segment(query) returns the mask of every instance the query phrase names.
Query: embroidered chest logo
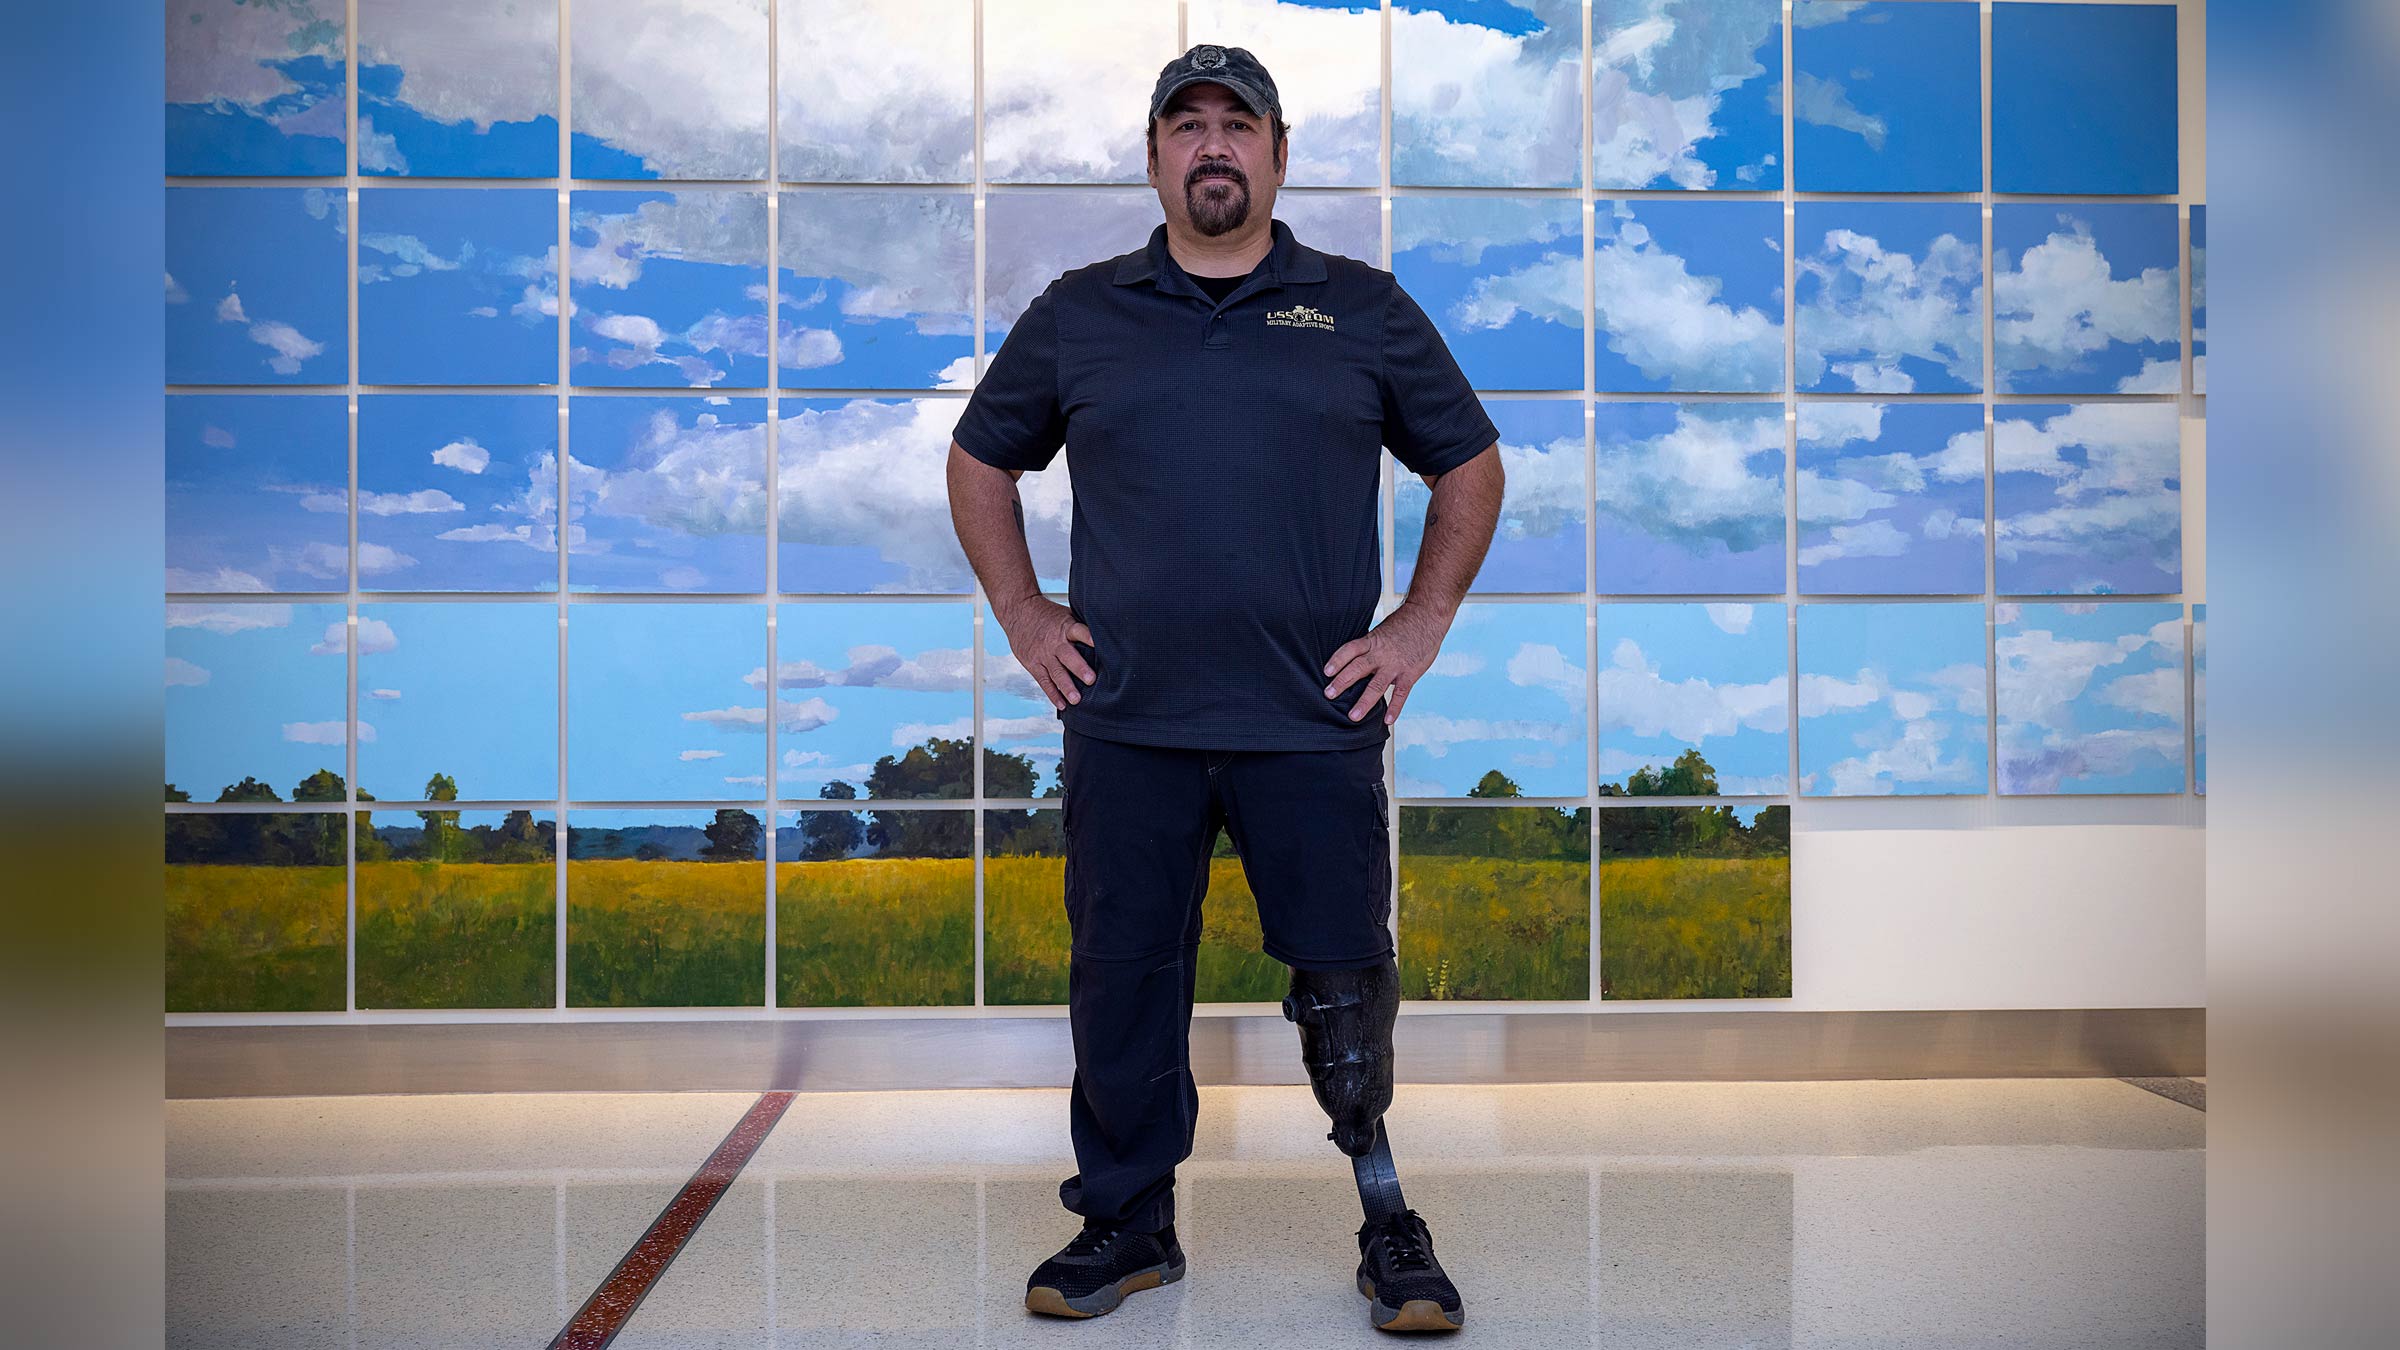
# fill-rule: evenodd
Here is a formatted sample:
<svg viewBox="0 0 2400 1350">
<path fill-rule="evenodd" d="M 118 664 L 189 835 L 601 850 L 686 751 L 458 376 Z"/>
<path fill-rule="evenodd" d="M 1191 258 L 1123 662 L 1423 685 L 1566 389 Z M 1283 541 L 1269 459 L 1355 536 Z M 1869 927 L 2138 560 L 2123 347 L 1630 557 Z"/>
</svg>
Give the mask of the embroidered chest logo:
<svg viewBox="0 0 2400 1350">
<path fill-rule="evenodd" d="M 1265 317 L 1266 324 L 1320 329 L 1330 331 L 1334 329 L 1333 316 L 1326 312 L 1304 305 L 1296 305 L 1288 309 L 1269 311 Z"/>
</svg>

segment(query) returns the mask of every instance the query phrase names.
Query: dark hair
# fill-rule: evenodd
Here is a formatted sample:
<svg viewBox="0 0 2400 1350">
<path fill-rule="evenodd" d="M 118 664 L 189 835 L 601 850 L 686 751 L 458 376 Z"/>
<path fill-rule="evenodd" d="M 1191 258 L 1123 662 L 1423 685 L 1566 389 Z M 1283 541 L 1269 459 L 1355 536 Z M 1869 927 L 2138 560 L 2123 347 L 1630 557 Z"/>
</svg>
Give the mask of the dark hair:
<svg viewBox="0 0 2400 1350">
<path fill-rule="evenodd" d="M 1272 148 L 1279 152 L 1284 152 L 1287 139 L 1288 125 L 1279 114 L 1271 116 L 1272 128 Z M 1145 138 L 1149 155 L 1154 156 L 1157 118 L 1152 118 L 1146 123 Z M 1284 153 L 1278 153 L 1277 159 L 1285 157 Z"/>
</svg>

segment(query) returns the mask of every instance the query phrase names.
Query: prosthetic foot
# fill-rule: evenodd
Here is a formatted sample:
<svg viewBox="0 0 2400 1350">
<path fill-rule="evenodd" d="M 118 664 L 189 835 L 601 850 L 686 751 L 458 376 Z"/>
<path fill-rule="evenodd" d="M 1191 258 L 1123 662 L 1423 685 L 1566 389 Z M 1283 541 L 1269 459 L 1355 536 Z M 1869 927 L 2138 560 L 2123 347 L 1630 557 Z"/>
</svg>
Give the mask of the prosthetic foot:
<svg viewBox="0 0 2400 1350">
<path fill-rule="evenodd" d="M 1393 1035 L 1399 999 L 1397 963 L 1388 957 L 1382 964 L 1359 969 L 1326 971 L 1294 970 L 1282 1012 L 1299 1027 L 1304 1063 L 1316 1098 L 1334 1125 L 1327 1137 L 1351 1158 L 1365 1216 L 1378 1222 L 1406 1210 L 1382 1121 L 1393 1097 Z"/>
</svg>

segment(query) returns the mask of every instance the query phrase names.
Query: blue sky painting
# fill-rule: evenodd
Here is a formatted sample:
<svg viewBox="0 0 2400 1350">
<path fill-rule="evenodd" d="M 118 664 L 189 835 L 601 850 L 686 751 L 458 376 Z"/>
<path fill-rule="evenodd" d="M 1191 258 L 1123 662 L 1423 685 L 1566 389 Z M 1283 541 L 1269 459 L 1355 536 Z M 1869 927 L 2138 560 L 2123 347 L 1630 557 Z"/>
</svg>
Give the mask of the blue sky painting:
<svg viewBox="0 0 2400 1350">
<path fill-rule="evenodd" d="M 1594 389 L 1603 392 L 1780 392 L 1784 387 L 1783 278 L 1784 217 L 1779 203 L 1738 201 L 1614 200 L 1596 204 L 1593 269 L 1595 342 Z"/>
<path fill-rule="evenodd" d="M 167 384 L 342 384 L 348 379 L 346 205 L 340 188 L 170 187 L 164 188 L 164 361 Z"/>
<path fill-rule="evenodd" d="M 767 305 L 768 197 L 758 192 L 693 189 L 680 191 L 578 191 L 572 194 L 569 220 L 576 333 L 569 355 L 569 381 L 587 385 L 763 388 L 767 383 Z"/>
<path fill-rule="evenodd" d="M 1296 240 L 1322 252 L 1344 256 L 1382 267 L 1384 255 L 1381 203 L 1374 195 L 1296 192 L 1277 197 L 1274 214 L 1293 230 Z"/>
<path fill-rule="evenodd" d="M 1795 377 L 1799 390 L 1821 392 L 1920 393 L 1981 392 L 1983 383 L 1983 268 L 1980 207 L 1972 203 L 1893 203 L 1803 202 L 1795 214 Z"/>
<path fill-rule="evenodd" d="M 917 0 L 861 4 L 856 0 L 780 0 L 776 16 L 779 178 L 805 182 L 971 182 L 973 175 L 974 0 Z"/>
<path fill-rule="evenodd" d="M 972 193 L 961 191 L 836 190 L 782 193 L 780 199 L 777 337 L 779 380 L 786 388 L 925 389 L 972 379 L 975 241 Z"/>
<path fill-rule="evenodd" d="M 980 632 L 983 646 L 983 746 L 988 753 L 1020 756 L 1032 763 L 1034 775 L 1033 796 L 1042 796 L 1061 786 L 1057 771 L 1063 754 L 1063 722 L 1036 681 L 1012 653 L 1005 628 L 986 610 Z M 1404 709 L 1401 725 L 1408 723 L 1412 712 Z M 1088 662 L 1092 655 L 1087 648 L 1084 653 Z"/>
<path fill-rule="evenodd" d="M 1595 589 L 1601 594 L 1781 594 L 1785 588 L 1785 413 L 1780 403 L 1734 402 L 1659 403 L 1602 401 L 1595 405 L 1596 531 Z"/>
<path fill-rule="evenodd" d="M 779 510 L 778 588 L 785 593 L 971 593 L 975 580 L 950 517 L 945 472 L 949 442 L 964 402 L 950 398 L 875 400 L 785 398 L 777 437 Z M 1017 480 L 1039 582 L 1064 588 L 1071 508 L 1064 451 L 1047 470 Z"/>
<path fill-rule="evenodd" d="M 2002 404 L 1996 408 L 1993 439 L 1995 576 L 1997 594 L 2173 594 L 2181 590 L 2180 416 L 2173 403 Z"/>
<path fill-rule="evenodd" d="M 251 776 L 271 786 L 282 800 L 290 800 L 295 784 L 321 768 L 345 775 L 347 736 L 347 613 L 344 603 L 227 603 L 170 603 L 165 606 L 164 766 L 166 779 L 198 802 L 215 802 L 224 788 Z"/>
<path fill-rule="evenodd" d="M 165 398 L 165 589 L 174 592 L 344 591 L 348 586 L 348 420 L 346 400 L 338 395 L 176 395 Z"/>
<path fill-rule="evenodd" d="M 2176 207 L 2171 203 L 1999 204 L 1993 208 L 1994 366 L 1998 393 L 2178 393 L 2181 385 L 2181 328 Z"/>
<path fill-rule="evenodd" d="M 990 191 L 985 203 L 985 359 L 988 363 L 1028 304 L 1062 273 L 1143 247 L 1163 217 L 1154 191 L 1146 189 L 1105 189 L 1067 193 L 1044 191 Z"/>
<path fill-rule="evenodd" d="M 766 605 L 752 603 L 679 604 L 630 602 L 568 605 L 568 795 L 581 800 L 764 800 L 766 757 Z"/>
<path fill-rule="evenodd" d="M 1979 601 L 1928 604 L 1868 603 L 1809 604 L 1798 611 L 1800 792 L 1808 796 L 1982 795 L 1988 787 L 1985 606 Z"/>
<path fill-rule="evenodd" d="M 1185 23 L 1187 44 L 1213 42 L 1249 49 L 1272 72 L 1295 72 L 1280 79 L 1279 90 L 1289 131 L 1285 186 L 1375 186 L 1381 183 L 1382 5 L 1374 0 L 1189 0 Z"/>
<path fill-rule="evenodd" d="M 558 404 L 554 397 L 539 395 L 366 394 L 360 397 L 358 439 L 360 586 L 363 591 L 553 591 L 557 590 Z"/>
<path fill-rule="evenodd" d="M 1568 198 L 1478 196 L 1399 197 L 1392 202 L 1392 272 L 1435 325 L 1471 383 L 1479 389 L 1560 390 L 1582 388 L 1583 258 L 1580 207 Z"/>
<path fill-rule="evenodd" d="M 1980 594 L 1984 591 L 1985 420 L 1980 404 L 1826 402 L 1799 403 L 1797 428 L 1798 588 L 1801 594 Z"/>
<path fill-rule="evenodd" d="M 558 0 L 359 0 L 359 170 L 364 175 L 548 179 L 558 174 Z"/>
<path fill-rule="evenodd" d="M 914 748 L 930 755 L 929 738 L 973 741 L 973 610 L 969 603 L 825 602 L 777 605 L 778 794 L 787 797 L 821 798 L 830 784 L 846 783 L 861 799 L 870 795 L 869 777 L 880 758 L 905 759 Z M 964 772 L 972 757 L 955 761 Z M 967 783 L 959 783 L 956 795 L 966 795 Z M 921 795 L 954 795 L 946 790 Z"/>
<path fill-rule="evenodd" d="M 766 589 L 767 440 L 765 399 L 586 395 L 571 400 L 568 588 L 578 592 L 760 593 Z"/>
<path fill-rule="evenodd" d="M 165 9 L 165 172 L 170 175 L 257 175 L 336 176 L 345 173 L 346 72 L 345 7 L 339 0 L 291 0 L 273 4 L 228 0 L 170 0 Z"/>
<path fill-rule="evenodd" d="M 769 0 L 577 0 L 570 6 L 571 40 L 572 177 L 607 179 L 763 179 L 768 171 L 769 63 Z"/>
<path fill-rule="evenodd" d="M 1577 399 L 1490 399 L 1483 402 L 1500 433 L 1500 453 L 1505 470 L 1504 498 L 1492 540 L 1470 589 L 1477 592 L 1582 592 L 1585 588 L 1584 544 L 1588 514 L 1585 486 L 1586 443 L 1584 405 Z M 1402 593 L 1409 589 L 1420 550 L 1431 490 L 1419 476 L 1395 467 L 1394 540 L 1395 585 Z"/>
<path fill-rule="evenodd" d="M 1981 14 L 1979 5 L 1938 0 L 1862 3 L 1845 0 L 1798 0 L 1793 21 L 1795 187 L 1804 192 L 1981 192 Z"/>
<path fill-rule="evenodd" d="M 1145 183 L 1146 175 L 1143 117 L 1160 68 L 1179 54 L 1177 0 L 1110 0 L 1104 4 L 1060 4 L 1055 0 L 983 0 L 984 144 L 986 182 Z"/>
<path fill-rule="evenodd" d="M 1594 187 L 1608 189 L 1685 189 L 1778 190 L 1783 186 L 1782 133 L 1779 101 L 1783 50 L 1780 0 L 1594 0 L 1592 7 Z"/>
<path fill-rule="evenodd" d="M 1596 610 L 1598 783 L 1621 787 L 1640 768 L 1663 770 L 1687 750 L 1697 749 L 1714 772 L 1719 795 L 1771 795 L 1788 791 L 1789 698 L 1786 605 L 1600 603 Z"/>
<path fill-rule="evenodd" d="M 1578 796 L 1584 794 L 1587 700 L 1583 614 L 1581 604 L 1470 602 L 1460 607 L 1438 658 L 1416 685 L 1392 731 L 1399 795 L 1406 797 L 1464 797 L 1490 774 L 1501 774 L 1524 796 Z M 1355 685 L 1340 696 L 1345 713 L 1361 692 Z M 1365 716 L 1382 717 L 1384 705 L 1378 700 Z"/>
<path fill-rule="evenodd" d="M 365 188 L 360 197 L 359 284 L 360 382 L 370 384 L 530 385 L 555 383 L 558 379 L 555 193 L 547 188 L 406 188 Z"/>
<path fill-rule="evenodd" d="M 2000 793 L 2007 795 L 2114 793 L 2181 793 L 2185 787 L 2183 605 L 2169 602 L 2085 602 L 2021 603 L 2002 601 L 1994 609 Z"/>
<path fill-rule="evenodd" d="M 1992 190 L 2001 193 L 2088 194 L 2172 194 L 2178 191 L 2177 6 L 2170 4 L 2021 3 L 1999 0 L 1991 14 Z"/>
<path fill-rule="evenodd" d="M 383 801 L 425 800 L 434 773 L 449 775 L 460 801 L 551 799 L 557 796 L 558 605 L 550 602 L 364 602 L 359 608 L 357 713 L 359 724 L 358 785 Z"/>
<path fill-rule="evenodd" d="M 2190 209 L 2190 264 L 2191 392 L 2196 395 L 2206 395 L 2206 273 L 2205 204 L 2195 204 Z"/>
<path fill-rule="evenodd" d="M 1580 182 L 1583 20 L 1579 0 L 1393 0 L 1390 18 L 1392 86 L 1392 180 L 1398 186 L 1575 187 Z"/>
</svg>

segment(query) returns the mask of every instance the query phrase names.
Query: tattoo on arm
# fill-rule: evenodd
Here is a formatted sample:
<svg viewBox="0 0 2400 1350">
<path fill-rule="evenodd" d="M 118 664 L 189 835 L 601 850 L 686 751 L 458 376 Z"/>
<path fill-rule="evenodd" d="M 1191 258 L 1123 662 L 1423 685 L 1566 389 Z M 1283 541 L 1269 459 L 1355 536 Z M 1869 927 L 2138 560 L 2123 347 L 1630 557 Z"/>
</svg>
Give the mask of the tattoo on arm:
<svg viewBox="0 0 2400 1350">
<path fill-rule="evenodd" d="M 1020 498 L 1012 492 L 1011 506 L 1014 519 L 1020 534 L 1021 538 L 1026 536 L 1026 527 Z"/>
</svg>

